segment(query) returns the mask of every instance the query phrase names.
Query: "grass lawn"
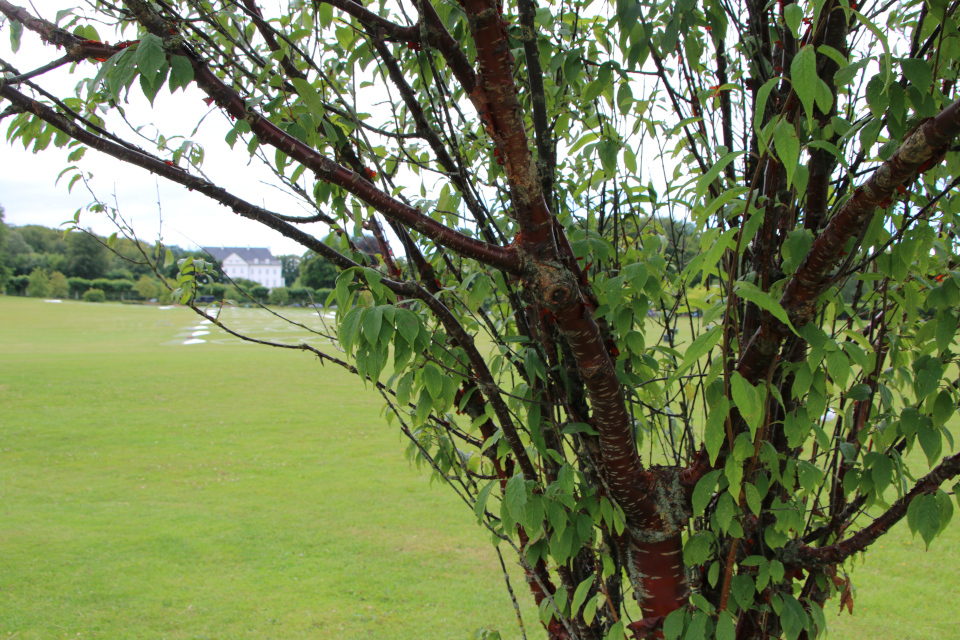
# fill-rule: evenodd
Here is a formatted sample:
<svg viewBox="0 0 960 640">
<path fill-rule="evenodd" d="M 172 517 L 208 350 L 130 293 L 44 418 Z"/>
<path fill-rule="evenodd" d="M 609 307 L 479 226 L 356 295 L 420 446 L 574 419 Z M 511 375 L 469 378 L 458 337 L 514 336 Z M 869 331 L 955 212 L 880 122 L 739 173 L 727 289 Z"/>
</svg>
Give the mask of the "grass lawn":
<svg viewBox="0 0 960 640">
<path fill-rule="evenodd" d="M 40 301 L 0 296 L 0 640 L 61 638 L 238 639 L 468 639 L 479 626 L 499 627 L 506 638 L 520 638 L 493 548 L 465 505 L 404 462 L 402 438 L 379 417 L 380 399 L 352 377 L 305 354 L 244 344 L 213 329 L 202 344 L 182 344 L 199 318 L 186 309 Z M 854 616 L 836 617 L 836 604 L 827 604 L 835 639 L 960 638 L 956 614 L 960 609 L 960 516 L 929 552 L 900 525 L 852 575 L 859 590 Z M 304 338 L 261 312 L 240 309 L 225 311 L 225 320 L 257 336 L 283 340 Z M 538 638 L 534 615 L 527 606 L 529 639 Z M 526 606 L 525 586 L 521 579 L 513 584 Z"/>
<path fill-rule="evenodd" d="M 205 344 L 182 345 L 187 329 L 198 324 L 192 310 L 0 298 L 0 638 L 39 639 L 66 637 L 124 639 L 468 638 L 480 626 L 516 629 L 494 551 L 467 507 L 405 462 L 401 438 L 379 417 L 380 400 L 350 376 L 307 355 L 244 344 L 213 331 Z M 249 310 L 233 310 L 229 319 L 257 335 L 293 339 L 279 324 Z"/>
</svg>

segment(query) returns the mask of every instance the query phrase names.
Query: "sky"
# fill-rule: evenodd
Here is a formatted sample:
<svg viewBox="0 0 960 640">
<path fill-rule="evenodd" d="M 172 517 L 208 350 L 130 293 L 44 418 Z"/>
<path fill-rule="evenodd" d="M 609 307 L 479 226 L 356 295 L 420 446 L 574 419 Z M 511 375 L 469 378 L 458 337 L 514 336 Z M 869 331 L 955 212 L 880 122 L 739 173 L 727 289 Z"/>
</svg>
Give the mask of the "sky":
<svg viewBox="0 0 960 640">
<path fill-rule="evenodd" d="M 94 174 L 89 186 L 100 200 L 118 209 L 143 240 L 153 242 L 161 235 L 165 243 L 193 249 L 198 246 L 268 246 L 275 255 L 304 253 L 304 247 L 257 223 L 244 219 L 205 197 L 132 166 L 128 166 L 90 148 L 77 166 Z M 67 162 L 68 151 L 51 147 L 37 154 L 24 150 L 22 143 L 5 141 L 9 118 L 0 124 L 0 203 L 5 209 L 5 223 L 13 225 L 38 224 L 54 228 L 72 219 L 77 209 L 85 208 L 94 199 L 81 181 L 68 193 L 66 178 L 56 184 L 59 172 L 71 164 Z M 238 143 L 238 153 L 231 153 L 223 138 L 232 126 L 221 112 L 213 109 L 194 138 L 207 149 L 203 169 L 211 180 L 242 198 L 284 215 L 306 215 L 302 205 L 276 188 L 274 176 L 255 159 L 248 167 L 248 155 Z M 164 134 L 190 136 L 196 123 L 211 110 L 203 103 L 204 94 L 193 85 L 172 95 L 165 89 L 159 92 L 152 111 L 136 85 L 131 92 L 126 113 L 138 126 L 156 124 Z M 61 56 L 62 52 L 42 44 L 38 36 L 24 29 L 20 50 L 15 54 L 11 50 L 9 25 L 0 28 L 0 57 L 22 72 L 37 68 Z M 73 76 L 68 65 L 39 77 L 35 82 L 57 96 L 71 95 L 74 86 L 92 63 L 85 61 Z M 105 215 L 82 212 L 80 224 L 106 236 L 117 230 Z M 45 0 L 33 3 L 44 19 L 54 21 L 57 10 L 81 5 L 75 0 Z M 152 143 L 140 139 L 120 120 L 110 119 L 112 131 L 152 152 Z M 328 232 L 323 224 L 301 225 L 304 230 L 322 238 Z M 106 40 L 116 39 L 101 33 Z"/>
</svg>

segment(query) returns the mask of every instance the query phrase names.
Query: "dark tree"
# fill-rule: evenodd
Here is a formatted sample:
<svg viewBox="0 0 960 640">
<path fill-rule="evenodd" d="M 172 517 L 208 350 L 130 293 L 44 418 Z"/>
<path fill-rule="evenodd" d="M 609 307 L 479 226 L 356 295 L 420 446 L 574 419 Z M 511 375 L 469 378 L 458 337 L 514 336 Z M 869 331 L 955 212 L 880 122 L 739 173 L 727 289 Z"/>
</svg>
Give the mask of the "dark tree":
<svg viewBox="0 0 960 640">
<path fill-rule="evenodd" d="M 105 275 L 110 265 L 110 254 L 102 241 L 90 232 L 75 231 L 67 235 L 66 268 L 66 275 L 88 279 L 100 278 Z"/>
</svg>

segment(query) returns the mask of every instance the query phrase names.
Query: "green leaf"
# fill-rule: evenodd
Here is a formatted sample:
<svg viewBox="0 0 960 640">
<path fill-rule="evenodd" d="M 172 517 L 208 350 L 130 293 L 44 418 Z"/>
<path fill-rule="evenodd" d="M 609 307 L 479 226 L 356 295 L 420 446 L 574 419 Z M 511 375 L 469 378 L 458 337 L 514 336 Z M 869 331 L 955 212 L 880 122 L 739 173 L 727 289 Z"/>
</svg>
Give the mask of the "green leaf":
<svg viewBox="0 0 960 640">
<path fill-rule="evenodd" d="M 621 115 L 627 115 L 630 111 L 634 102 L 633 94 L 629 82 L 623 82 L 620 86 L 617 95 L 617 105 Z"/>
<path fill-rule="evenodd" d="M 582 581 L 578 586 L 575 592 L 570 611 L 572 615 L 576 615 L 579 611 L 581 606 L 586 599 L 592 585 L 594 584 L 595 578 L 594 576 L 590 576 Z"/>
<path fill-rule="evenodd" d="M 728 611 L 722 611 L 719 615 L 716 630 L 716 640 L 735 640 L 735 624 L 733 615 Z M 787 5 L 790 6 L 797 6 L 795 5 Z"/>
<path fill-rule="evenodd" d="M 715 346 L 722 334 L 722 327 L 718 325 L 697 337 L 685 352 L 683 362 L 671 376 L 666 386 L 668 386 L 678 379 L 686 370 L 695 365 L 697 361 Z"/>
<path fill-rule="evenodd" d="M 400 308 L 395 317 L 395 325 L 397 330 L 410 345 L 414 345 L 420 331 L 420 324 L 418 316 L 409 310 Z"/>
<path fill-rule="evenodd" d="M 937 321 L 935 332 L 935 340 L 937 345 L 938 351 L 942 352 L 949 348 L 952 343 L 958 327 L 957 316 L 949 312 L 944 312 Z"/>
<path fill-rule="evenodd" d="M 720 497 L 717 503 L 716 512 L 717 522 L 723 531 L 728 530 L 735 515 L 735 509 L 733 496 L 726 490 Z"/>
<path fill-rule="evenodd" d="M 800 146 L 796 131 L 795 126 L 785 119 L 781 119 L 774 129 L 773 135 L 776 148 L 776 152 L 787 174 L 787 182 L 788 188 L 792 184 L 793 176 L 799 161 Z"/>
<path fill-rule="evenodd" d="M 793 87 L 801 101 L 810 121 L 814 115 L 814 107 L 818 86 L 820 80 L 817 74 L 816 53 L 813 45 L 808 44 L 802 47 L 792 60 L 791 67 L 791 79 Z"/>
<path fill-rule="evenodd" d="M 362 331 L 364 336 L 371 345 L 375 345 L 378 340 L 383 318 L 383 308 L 379 306 L 368 308 L 366 313 L 363 314 Z"/>
<path fill-rule="evenodd" d="M 491 490 L 498 481 L 496 480 L 492 480 L 485 485 L 478 493 L 474 506 L 474 511 L 478 519 L 482 519 Z"/>
<path fill-rule="evenodd" d="M 153 34 L 148 33 L 143 36 L 137 46 L 134 59 L 141 74 L 147 78 L 151 85 L 156 84 L 155 79 L 161 68 L 166 61 L 166 54 L 163 47 L 163 40 L 159 37 Z"/>
<path fill-rule="evenodd" d="M 930 427 L 925 424 L 921 424 L 918 429 L 918 439 L 924 452 L 927 457 L 928 463 L 931 466 L 938 462 L 942 451 L 942 436 L 939 427 Z"/>
<path fill-rule="evenodd" d="M 663 631 L 665 640 L 677 640 L 682 633 L 685 625 L 687 613 L 685 607 L 680 607 L 667 615 L 663 625 Z"/>
<path fill-rule="evenodd" d="M 856 16 L 858 20 L 872 32 L 875 37 L 881 44 L 884 50 L 884 67 L 886 71 L 884 85 L 884 90 L 893 81 L 892 74 L 891 54 L 887 38 L 884 32 L 871 21 L 858 11 L 852 9 L 848 9 L 849 12 Z"/>
<path fill-rule="evenodd" d="M 480 274 L 474 280 L 470 288 L 467 299 L 467 305 L 470 310 L 476 312 L 489 294 L 492 284 L 491 278 L 485 274 Z"/>
<path fill-rule="evenodd" d="M 443 376 L 438 368 L 433 363 L 427 363 L 423 369 L 423 379 L 426 387 L 432 398 L 438 399 L 442 396 L 443 386 Z"/>
<path fill-rule="evenodd" d="M 780 82 L 780 77 L 777 76 L 765 82 L 758 91 L 755 104 L 754 119 L 753 125 L 758 138 L 763 139 L 761 132 L 764 123 L 763 120 L 769 96 L 774 87 Z"/>
<path fill-rule="evenodd" d="M 791 3 L 783 7 L 782 9 L 785 22 L 792 32 L 794 37 L 799 37 L 799 30 L 802 22 L 804 11 L 799 5 Z"/>
<path fill-rule="evenodd" d="M 915 373 L 914 388 L 917 400 L 921 401 L 927 396 L 931 394 L 938 389 L 943 373 L 943 366 L 939 359 L 926 355 L 914 362 L 913 368 Z"/>
<path fill-rule="evenodd" d="M 950 417 L 955 413 L 955 405 L 952 394 L 946 390 L 941 390 L 934 401 L 932 414 L 934 427 L 937 427 L 945 424 Z"/>
<path fill-rule="evenodd" d="M 727 397 L 720 397 L 711 409 L 704 430 L 704 444 L 708 452 L 712 464 L 714 464 L 726 438 L 725 422 L 728 415 L 730 406 Z"/>
<path fill-rule="evenodd" d="M 178 88 L 185 88 L 194 80 L 194 70 L 190 61 L 186 56 L 174 55 L 170 57 L 170 66 L 169 89 L 171 93 L 175 92 Z"/>
<path fill-rule="evenodd" d="M 597 79 L 588 84 L 581 95 L 581 99 L 587 102 L 590 102 L 596 99 L 601 93 L 604 87 L 604 83 L 599 79 Z"/>
<path fill-rule="evenodd" d="M 584 606 L 583 615 L 584 620 L 588 625 L 592 625 L 598 605 L 599 594 L 596 594 L 588 600 Z"/>
<path fill-rule="evenodd" d="M 617 163 L 617 158 L 620 148 L 620 144 L 614 140 L 605 139 L 598 144 L 598 151 L 602 166 L 605 172 L 608 176 L 612 176 L 616 173 Z"/>
<path fill-rule="evenodd" d="M 701 515 L 712 497 L 717 485 L 717 481 L 721 473 L 721 470 L 713 470 L 703 476 L 698 482 L 693 492 L 692 501 L 693 517 Z"/>
<path fill-rule="evenodd" d="M 705 532 L 699 532 L 690 537 L 684 545 L 683 550 L 683 559 L 686 566 L 695 567 L 702 565 L 710 558 L 712 551 L 712 542 L 713 536 Z"/>
<path fill-rule="evenodd" d="M 612 625 L 609 632 L 605 637 L 605 640 L 625 640 L 625 624 L 623 618 L 621 620 Z"/>
<path fill-rule="evenodd" d="M 746 501 L 748 506 L 753 513 L 758 516 L 760 515 L 762 504 L 762 499 L 758 490 L 753 484 L 748 483 L 743 485 Z"/>
<path fill-rule="evenodd" d="M 871 475 L 877 495 L 882 497 L 884 490 L 891 484 L 893 476 L 893 461 L 886 455 L 880 454 L 874 461 L 871 470 Z"/>
<path fill-rule="evenodd" d="M 11 48 L 14 53 L 17 53 L 19 49 L 23 30 L 23 25 L 19 21 L 13 20 L 10 23 L 10 38 Z"/>
<path fill-rule="evenodd" d="M 922 92 L 928 92 L 932 83 L 932 75 L 930 67 L 926 61 L 921 59 L 907 58 L 900 61 L 904 76 L 919 90 Z"/>
<path fill-rule="evenodd" d="M 698 610 L 694 614 L 690 624 L 684 636 L 684 640 L 705 640 L 707 636 L 707 628 L 710 618 L 709 614 L 702 610 Z"/>
<path fill-rule="evenodd" d="M 752 439 L 755 438 L 756 431 L 763 419 L 763 412 L 759 394 L 756 388 L 744 379 L 736 370 L 731 375 L 730 379 L 731 395 L 742 416 L 750 426 Z"/>
<path fill-rule="evenodd" d="M 945 529 L 951 520 L 953 515 L 953 506 L 948 494 L 941 489 L 938 489 L 935 495 L 939 512 L 940 512 L 940 529 L 938 533 L 942 533 Z"/>
<path fill-rule="evenodd" d="M 507 482 L 504 499 L 505 505 L 514 521 L 523 522 L 526 520 L 524 507 L 525 507 L 527 496 L 525 482 L 522 475 L 516 475 Z"/>
<path fill-rule="evenodd" d="M 326 110 L 324 107 L 322 98 L 315 88 L 307 81 L 301 78 L 293 78 L 291 81 L 301 99 L 312 115 L 319 117 L 325 116 Z"/>
<path fill-rule="evenodd" d="M 744 151 L 735 152 L 729 153 L 715 163 L 708 172 L 699 179 L 696 193 L 695 200 L 699 200 L 708 191 L 709 187 L 717 178 L 726 166 L 738 157 L 744 154 Z"/>
<path fill-rule="evenodd" d="M 768 293 L 763 292 L 754 285 L 742 281 L 737 284 L 736 295 L 739 297 L 755 304 L 762 309 L 769 312 L 792 331 L 796 334 L 797 332 L 790 321 L 786 312 L 780 303 L 772 296 Z"/>
<path fill-rule="evenodd" d="M 914 499 L 919 502 L 916 513 L 916 527 L 924 541 L 927 548 L 929 549 L 930 544 L 940 531 L 940 512 L 935 495 L 924 494 Z"/>
</svg>

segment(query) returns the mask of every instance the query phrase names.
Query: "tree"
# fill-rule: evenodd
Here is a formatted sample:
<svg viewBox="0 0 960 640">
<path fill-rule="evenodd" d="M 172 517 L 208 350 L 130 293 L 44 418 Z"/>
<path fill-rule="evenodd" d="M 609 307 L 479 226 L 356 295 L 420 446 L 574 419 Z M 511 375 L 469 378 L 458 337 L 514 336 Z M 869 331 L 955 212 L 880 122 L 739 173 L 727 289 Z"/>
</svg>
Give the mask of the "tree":
<svg viewBox="0 0 960 640">
<path fill-rule="evenodd" d="M 160 287 L 158 283 L 154 278 L 144 275 L 139 278 L 135 284 L 135 287 L 140 297 L 148 300 L 157 297 L 160 291 Z"/>
<path fill-rule="evenodd" d="M 29 275 L 29 283 L 26 290 L 27 295 L 31 297 L 46 297 L 50 295 L 50 283 L 49 278 L 45 270 L 37 268 Z"/>
<path fill-rule="evenodd" d="M 102 278 L 106 274 L 110 261 L 110 254 L 100 240 L 91 232 L 85 232 L 75 231 L 67 235 L 67 273 L 72 276 L 88 279 Z"/>
<path fill-rule="evenodd" d="M 318 255 L 312 255 L 308 253 L 300 264 L 300 274 L 299 278 L 302 285 L 316 289 L 319 288 L 331 288 L 335 286 L 338 272 L 335 266 L 323 257 Z"/>
<path fill-rule="evenodd" d="M 413 13 L 345 0 L 294 3 L 283 16 L 264 15 L 255 0 L 216 4 L 136 0 L 96 5 L 96 22 L 67 14 L 59 27 L 1 0 L 15 42 L 28 30 L 61 48 L 54 63 L 0 84 L 13 139 L 40 149 L 52 143 L 99 151 L 191 189 L 290 237 L 337 267 L 337 341 L 346 354 L 290 344 L 369 379 L 388 405 L 387 417 L 409 440 L 409 454 L 455 490 L 524 572 L 539 622 L 550 638 L 812 638 L 825 628 L 824 603 L 831 596 L 850 602 L 849 561 L 904 518 L 928 546 L 951 519 L 960 454 L 948 454 L 960 388 L 955 373 L 960 275 L 957 260 L 960 104 L 954 101 L 960 43 L 954 2 L 855 5 L 833 0 L 795 2 L 565 3 L 539 7 L 530 0 L 414 4 Z M 138 91 L 153 103 L 192 83 L 235 124 L 225 143 L 260 159 L 312 212 L 296 217 L 255 205 L 201 177 L 202 155 L 161 145 L 153 153 L 119 137 L 107 116 Z M 38 87 L 45 70 L 70 61 L 88 79 L 57 102 Z M 188 257 L 180 261 L 176 298 L 189 303 L 209 263 Z M 111 45 L 100 41 L 101 24 L 122 25 L 138 39 Z M 160 271 L 168 264 L 160 244 L 143 259 Z M 298 225 L 321 220 L 331 236 L 315 238 Z"/>
<path fill-rule="evenodd" d="M 9 263 L 9 259 L 7 255 L 8 240 L 10 233 L 9 229 L 3 220 L 5 212 L 4 208 L 0 205 L 0 291 L 4 290 L 12 272 Z"/>
<path fill-rule="evenodd" d="M 66 298 L 70 293 L 70 288 L 67 278 L 60 271 L 54 271 L 49 276 L 49 295 L 54 298 Z"/>
<path fill-rule="evenodd" d="M 299 276 L 300 256 L 292 255 L 281 255 L 277 257 L 281 261 L 282 267 L 282 274 L 286 288 L 293 285 L 293 284 Z"/>
</svg>

